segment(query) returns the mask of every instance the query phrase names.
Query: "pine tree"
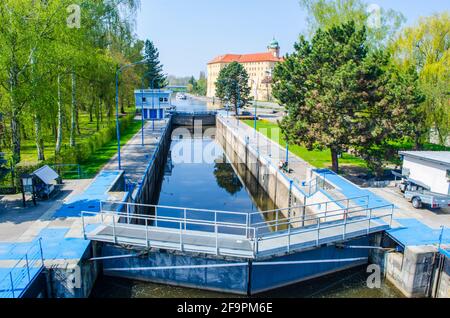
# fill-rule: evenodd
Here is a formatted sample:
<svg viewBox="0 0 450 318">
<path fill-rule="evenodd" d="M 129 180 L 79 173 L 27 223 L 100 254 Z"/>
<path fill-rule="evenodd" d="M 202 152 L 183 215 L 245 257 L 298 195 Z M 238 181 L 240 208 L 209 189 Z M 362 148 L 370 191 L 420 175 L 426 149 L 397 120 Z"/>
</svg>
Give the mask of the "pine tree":
<svg viewBox="0 0 450 318">
<path fill-rule="evenodd" d="M 146 77 L 149 87 L 156 89 L 159 89 L 167 86 L 167 77 L 163 73 L 163 66 L 159 60 L 159 54 L 158 50 L 154 45 L 152 41 L 148 40 L 145 43 L 145 57 L 147 61 Z"/>
</svg>

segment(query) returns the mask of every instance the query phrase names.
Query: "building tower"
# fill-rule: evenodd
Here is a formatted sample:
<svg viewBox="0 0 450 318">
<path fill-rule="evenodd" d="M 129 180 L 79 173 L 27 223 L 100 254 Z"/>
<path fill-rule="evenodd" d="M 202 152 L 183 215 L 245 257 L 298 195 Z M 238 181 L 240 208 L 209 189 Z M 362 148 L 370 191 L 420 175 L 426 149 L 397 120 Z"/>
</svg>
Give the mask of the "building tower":
<svg viewBox="0 0 450 318">
<path fill-rule="evenodd" d="M 274 37 L 272 41 L 269 45 L 268 48 L 269 52 L 271 52 L 272 53 L 274 57 L 279 58 L 280 56 L 280 47 L 278 42 Z"/>
</svg>

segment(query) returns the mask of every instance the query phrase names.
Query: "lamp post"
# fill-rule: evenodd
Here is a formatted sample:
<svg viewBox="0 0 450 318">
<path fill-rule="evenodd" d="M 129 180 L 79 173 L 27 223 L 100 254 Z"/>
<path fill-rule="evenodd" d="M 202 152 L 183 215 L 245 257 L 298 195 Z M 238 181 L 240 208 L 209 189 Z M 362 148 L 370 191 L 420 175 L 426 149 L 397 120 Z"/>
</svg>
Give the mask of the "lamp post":
<svg viewBox="0 0 450 318">
<path fill-rule="evenodd" d="M 252 82 L 255 87 L 254 94 L 255 98 L 254 107 L 255 107 L 254 112 L 254 125 L 255 135 L 256 137 L 257 129 L 257 108 L 258 90 L 258 82 L 255 82 L 252 78 L 251 80 Z"/>
<path fill-rule="evenodd" d="M 120 131 L 119 110 L 119 78 L 120 74 L 124 69 L 138 65 L 143 64 L 147 62 L 146 60 L 142 60 L 137 62 L 125 65 L 119 68 L 116 72 L 116 130 L 118 146 L 118 169 L 121 170 L 121 156 Z"/>
<path fill-rule="evenodd" d="M 142 141 L 142 146 L 144 146 L 144 103 L 143 99 L 144 95 L 144 83 L 146 76 L 150 74 L 150 72 L 148 72 L 144 74 L 142 78 L 142 85 L 141 83 L 142 91 L 141 89 L 142 97 L 141 113 L 142 127 L 142 137 L 141 135 Z M 156 78 L 153 78 L 151 82 L 151 88 L 152 86 L 153 88 L 154 82 Z M 154 108 L 153 101 L 152 103 L 152 107 Z M 153 98 L 153 91 L 152 93 L 152 100 Z M 154 126 L 153 124 L 153 128 L 154 130 Z"/>
</svg>

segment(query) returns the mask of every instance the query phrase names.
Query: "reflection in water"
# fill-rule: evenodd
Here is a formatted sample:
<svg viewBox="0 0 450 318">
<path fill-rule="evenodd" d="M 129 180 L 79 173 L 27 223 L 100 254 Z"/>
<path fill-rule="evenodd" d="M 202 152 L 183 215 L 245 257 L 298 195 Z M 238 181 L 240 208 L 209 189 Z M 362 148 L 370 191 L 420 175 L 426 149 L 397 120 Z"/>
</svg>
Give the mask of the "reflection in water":
<svg viewBox="0 0 450 318">
<path fill-rule="evenodd" d="M 211 163 L 178 163 L 170 158 L 163 183 L 159 203 L 175 206 L 189 206 L 193 208 L 200 208 L 250 212 L 271 210 L 276 209 L 275 205 L 258 185 L 257 181 L 243 164 L 231 165 L 222 151 L 218 153 Z M 381 289 L 368 289 L 366 282 L 367 278 L 366 267 L 352 269 L 264 293 L 257 296 L 270 298 L 283 297 L 293 297 L 297 298 L 308 297 L 361 297 L 380 298 L 401 297 L 400 293 L 388 284 L 384 282 Z M 219 298 L 234 297 L 234 295 L 194 289 L 184 288 L 103 276 L 99 278 L 92 292 L 92 298 L 203 298 L 212 297 Z M 207 110 L 206 103 L 192 100 L 176 102 L 184 105 L 182 111 Z M 266 220 L 275 220 L 277 216 L 275 212 L 265 215 Z M 203 148 L 206 142 L 212 141 L 200 141 Z M 278 215 L 278 219 L 282 219 L 283 215 Z M 191 139 L 183 142 L 193 142 Z M 251 223 L 260 221 L 254 219 Z M 272 231 L 277 230 L 271 226 Z"/>
<path fill-rule="evenodd" d="M 217 185 L 222 188 L 226 190 L 231 196 L 242 190 L 243 186 L 241 182 L 233 169 L 232 165 L 227 162 L 225 154 L 223 154 L 223 158 L 216 160 L 214 171 L 214 176 L 216 177 Z"/>
<path fill-rule="evenodd" d="M 401 293 L 384 280 L 380 289 L 368 289 L 366 282 L 368 275 L 364 266 L 360 268 L 352 269 L 296 284 L 267 292 L 253 297 L 254 298 L 346 298 L 396 298 L 403 297 Z M 208 291 L 149 283 L 116 278 L 100 277 L 96 284 L 91 297 L 96 298 L 217 298 L 238 297 L 234 295 Z"/>
</svg>

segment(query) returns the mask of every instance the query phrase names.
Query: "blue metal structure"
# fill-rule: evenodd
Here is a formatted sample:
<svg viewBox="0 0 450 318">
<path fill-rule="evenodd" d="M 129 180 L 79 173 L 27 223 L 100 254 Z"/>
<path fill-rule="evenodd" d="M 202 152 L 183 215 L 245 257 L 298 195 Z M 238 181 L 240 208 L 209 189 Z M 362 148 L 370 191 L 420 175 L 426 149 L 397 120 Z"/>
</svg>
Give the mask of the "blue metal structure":
<svg viewBox="0 0 450 318">
<path fill-rule="evenodd" d="M 26 292 L 29 287 L 42 271 L 44 267 L 44 261 L 42 247 L 42 239 L 37 239 L 12 268 L 0 269 L 0 294 L 0 298 L 21 298 L 24 293 Z"/>
</svg>

